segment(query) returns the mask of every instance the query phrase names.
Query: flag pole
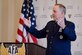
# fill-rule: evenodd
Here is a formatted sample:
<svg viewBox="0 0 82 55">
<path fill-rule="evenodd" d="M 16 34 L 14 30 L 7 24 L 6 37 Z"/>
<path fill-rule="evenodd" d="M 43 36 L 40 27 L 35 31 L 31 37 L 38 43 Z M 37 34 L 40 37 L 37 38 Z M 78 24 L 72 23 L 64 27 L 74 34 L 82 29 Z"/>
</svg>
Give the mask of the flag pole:
<svg viewBox="0 0 82 55">
<path fill-rule="evenodd" d="M 57 4 L 57 0 L 55 0 L 55 4 Z"/>
</svg>

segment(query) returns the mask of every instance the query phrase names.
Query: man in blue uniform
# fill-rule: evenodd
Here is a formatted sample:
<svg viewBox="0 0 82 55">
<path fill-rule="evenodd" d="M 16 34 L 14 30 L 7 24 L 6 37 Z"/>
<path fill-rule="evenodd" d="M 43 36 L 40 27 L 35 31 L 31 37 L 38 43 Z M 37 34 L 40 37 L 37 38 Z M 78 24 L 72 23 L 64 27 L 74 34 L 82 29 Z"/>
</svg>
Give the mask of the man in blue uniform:
<svg viewBox="0 0 82 55">
<path fill-rule="evenodd" d="M 47 37 L 47 46 L 46 55 L 71 55 L 71 41 L 75 41 L 76 39 L 75 27 L 74 23 L 71 22 L 66 20 L 65 16 L 66 12 L 66 9 L 64 5 L 60 4 L 55 4 L 53 8 L 53 15 L 52 13 L 53 20 L 48 22 L 46 26 L 41 30 L 37 30 L 37 29 L 32 27 L 31 25 L 30 18 L 29 20 L 25 19 L 24 20 L 25 26 L 28 32 L 29 32 L 38 38 L 43 38 Z"/>
</svg>

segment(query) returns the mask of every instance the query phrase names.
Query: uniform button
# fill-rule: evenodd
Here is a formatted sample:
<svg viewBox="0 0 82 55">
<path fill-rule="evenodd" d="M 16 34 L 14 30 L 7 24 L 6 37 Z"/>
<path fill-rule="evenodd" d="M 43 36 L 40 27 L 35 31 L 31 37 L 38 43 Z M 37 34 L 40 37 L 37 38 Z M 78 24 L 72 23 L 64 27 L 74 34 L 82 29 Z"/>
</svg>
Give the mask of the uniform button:
<svg viewBox="0 0 82 55">
<path fill-rule="evenodd" d="M 52 44 L 52 42 L 49 43 Z"/>
<path fill-rule="evenodd" d="M 50 49 L 52 48 L 51 46 Z"/>
<path fill-rule="evenodd" d="M 61 34 L 59 38 L 62 39 L 63 39 L 63 36 Z"/>
</svg>

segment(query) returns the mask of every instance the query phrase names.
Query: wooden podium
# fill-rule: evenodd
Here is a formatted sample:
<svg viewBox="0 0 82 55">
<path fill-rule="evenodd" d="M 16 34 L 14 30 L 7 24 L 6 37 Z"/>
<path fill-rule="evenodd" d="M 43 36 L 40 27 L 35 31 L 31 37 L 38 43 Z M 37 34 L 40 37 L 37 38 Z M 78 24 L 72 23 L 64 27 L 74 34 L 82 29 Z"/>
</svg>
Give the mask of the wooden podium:
<svg viewBox="0 0 82 55">
<path fill-rule="evenodd" d="M 25 55 L 45 55 L 46 51 L 46 48 L 43 47 L 39 45 L 31 43 L 24 43 L 25 45 Z M 13 45 L 13 44 L 17 46 L 17 48 L 22 48 L 20 47 L 24 44 L 22 43 L 14 43 L 8 42 L 10 43 L 6 42 L 8 43 L 3 43 L 4 47 L 7 48 L 12 45 Z M 1 48 L 1 43 L 0 42 L 0 47 Z M 1 50 L 2 49 L 0 49 L 0 54 L 1 52 Z M 22 51 L 21 50 L 21 52 L 22 52 Z"/>
<path fill-rule="evenodd" d="M 27 44 L 28 46 L 27 50 L 28 49 L 27 53 L 28 51 L 28 55 L 45 55 L 46 51 L 46 48 L 43 47 L 35 44 Z"/>
</svg>

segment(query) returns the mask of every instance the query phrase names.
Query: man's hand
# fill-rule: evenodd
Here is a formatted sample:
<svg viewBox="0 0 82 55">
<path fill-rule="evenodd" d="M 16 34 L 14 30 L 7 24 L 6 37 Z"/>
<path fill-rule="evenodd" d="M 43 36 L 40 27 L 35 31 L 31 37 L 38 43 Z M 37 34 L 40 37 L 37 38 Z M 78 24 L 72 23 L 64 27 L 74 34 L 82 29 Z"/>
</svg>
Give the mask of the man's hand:
<svg viewBox="0 0 82 55">
<path fill-rule="evenodd" d="M 29 19 L 25 19 L 25 17 L 23 20 L 25 25 L 29 27 L 30 29 L 31 25 L 30 16 Z"/>
<path fill-rule="evenodd" d="M 57 24 L 63 29 L 66 27 L 64 19 L 60 18 L 62 19 L 58 21 Z"/>
</svg>

